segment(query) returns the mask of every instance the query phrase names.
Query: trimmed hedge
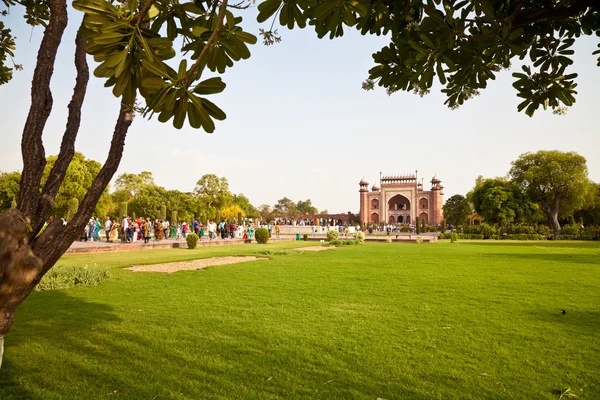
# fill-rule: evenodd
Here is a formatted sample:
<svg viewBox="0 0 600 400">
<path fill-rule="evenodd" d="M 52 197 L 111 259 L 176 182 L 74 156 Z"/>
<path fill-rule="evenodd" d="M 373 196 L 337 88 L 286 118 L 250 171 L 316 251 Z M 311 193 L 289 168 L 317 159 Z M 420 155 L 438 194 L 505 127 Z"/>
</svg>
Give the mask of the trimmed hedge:
<svg viewBox="0 0 600 400">
<path fill-rule="evenodd" d="M 258 228 L 255 232 L 255 237 L 256 241 L 260 244 L 265 244 L 268 242 L 269 238 L 269 233 L 267 229 L 265 228 Z"/>
<path fill-rule="evenodd" d="M 186 241 L 189 249 L 195 249 L 197 246 L 199 238 L 197 234 L 193 233 L 191 233 L 186 235 Z"/>
</svg>

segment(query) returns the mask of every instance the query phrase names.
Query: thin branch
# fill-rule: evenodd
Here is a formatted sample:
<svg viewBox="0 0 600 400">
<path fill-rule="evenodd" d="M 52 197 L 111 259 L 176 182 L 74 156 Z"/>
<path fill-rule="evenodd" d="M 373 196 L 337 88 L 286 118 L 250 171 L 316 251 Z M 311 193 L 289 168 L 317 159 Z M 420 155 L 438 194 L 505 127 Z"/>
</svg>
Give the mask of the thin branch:
<svg viewBox="0 0 600 400">
<path fill-rule="evenodd" d="M 23 161 L 23 169 L 17 203 L 17 208 L 24 213 L 27 218 L 32 218 L 37 210 L 40 196 L 40 183 L 46 161 L 42 137 L 46 123 L 51 111 L 53 102 L 50 84 L 58 48 L 68 21 L 66 0 L 49 0 L 50 16 L 49 24 L 45 30 L 42 42 L 39 49 L 36 65 L 32 81 L 31 98 L 31 103 L 28 116 L 23 131 L 21 146 Z M 31 232 L 34 236 L 38 232 Z"/>
<path fill-rule="evenodd" d="M 75 86 L 73 92 L 72 98 L 68 106 L 69 111 L 66 126 L 57 160 L 49 174 L 42 192 L 35 218 L 32 222 L 34 232 L 38 232 L 42 227 L 50 212 L 54 204 L 54 199 L 65 177 L 66 172 L 75 152 L 75 143 L 78 133 L 80 127 L 82 106 L 85 98 L 89 76 L 89 70 L 86 58 L 86 40 L 83 35 L 84 23 L 82 19 L 75 41 L 75 58 L 74 62 L 77 73 Z"/>
<path fill-rule="evenodd" d="M 600 8 L 597 0 L 578 0 L 566 7 L 560 7 L 560 6 L 549 8 L 545 8 L 541 11 L 535 12 L 529 15 L 525 15 L 515 18 L 515 26 L 521 26 L 547 19 L 558 20 L 565 20 L 574 17 L 589 8 L 599 10 Z"/>
<path fill-rule="evenodd" d="M 246 0 L 243 0 L 238 3 L 228 5 L 229 8 L 244 10 L 248 9 L 251 5 L 251 3 L 250 2 Z"/>
<path fill-rule="evenodd" d="M 138 15 L 132 20 L 132 24 L 135 24 L 140 25 L 142 22 L 144 18 L 152 6 L 156 1 L 157 0 L 149 0 L 140 11 Z"/>
<path fill-rule="evenodd" d="M 223 23 L 226 12 L 228 0 L 223 0 L 219 8 L 219 11 L 217 23 L 215 29 L 212 33 L 196 61 L 187 73 L 184 78 L 184 83 L 189 83 L 198 69 L 200 65 L 207 56 L 210 49 L 214 43 L 220 36 L 221 32 L 223 28 Z"/>
</svg>

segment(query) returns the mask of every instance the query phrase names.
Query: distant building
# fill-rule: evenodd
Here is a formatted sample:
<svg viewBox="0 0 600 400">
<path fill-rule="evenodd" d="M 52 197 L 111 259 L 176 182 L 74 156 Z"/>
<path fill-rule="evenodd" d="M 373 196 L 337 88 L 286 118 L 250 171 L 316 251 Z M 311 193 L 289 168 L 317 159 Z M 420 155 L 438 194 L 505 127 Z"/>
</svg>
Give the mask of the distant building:
<svg viewBox="0 0 600 400">
<path fill-rule="evenodd" d="M 396 224 L 401 223 L 410 224 L 417 220 L 422 221 L 429 225 L 440 225 L 443 218 L 442 212 L 443 200 L 443 187 L 439 178 L 435 175 L 431 181 L 431 189 L 427 191 L 423 190 L 423 182 L 418 181 L 417 174 L 384 176 L 380 175 L 380 185 L 374 184 L 369 192 L 369 183 L 363 178 L 360 182 L 360 218 L 363 223 L 385 223 Z"/>
</svg>

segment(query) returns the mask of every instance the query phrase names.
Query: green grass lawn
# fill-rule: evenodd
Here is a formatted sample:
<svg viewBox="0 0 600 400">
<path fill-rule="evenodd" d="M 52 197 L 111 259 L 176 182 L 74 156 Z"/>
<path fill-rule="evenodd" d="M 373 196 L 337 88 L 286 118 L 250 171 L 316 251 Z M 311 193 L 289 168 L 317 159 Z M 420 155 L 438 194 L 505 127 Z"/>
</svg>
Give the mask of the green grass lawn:
<svg viewBox="0 0 600 400">
<path fill-rule="evenodd" d="M 5 363 L 0 371 L 0 399 L 88 399 L 117 398 L 140 399 L 302 399 L 557 399 L 566 386 L 581 399 L 600 399 L 600 243 L 573 242 L 470 242 L 423 244 L 374 243 L 319 252 L 273 256 L 266 260 L 170 274 L 134 273 L 121 269 L 133 264 L 163 262 L 224 255 L 252 255 L 261 250 L 307 246 L 300 241 L 274 244 L 233 246 L 65 256 L 59 263 L 72 265 L 101 264 L 109 267 L 114 278 L 97 286 L 33 293 L 18 311 L 15 325 L 6 338 Z"/>
</svg>

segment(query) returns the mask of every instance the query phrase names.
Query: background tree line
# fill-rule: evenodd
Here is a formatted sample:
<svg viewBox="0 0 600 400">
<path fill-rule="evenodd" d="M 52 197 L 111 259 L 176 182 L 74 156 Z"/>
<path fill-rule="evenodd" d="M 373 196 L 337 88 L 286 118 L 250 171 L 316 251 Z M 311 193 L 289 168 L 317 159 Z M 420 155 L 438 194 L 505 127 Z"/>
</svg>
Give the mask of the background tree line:
<svg viewBox="0 0 600 400">
<path fill-rule="evenodd" d="M 568 232 L 569 237 L 582 226 L 600 226 L 600 184 L 589 180 L 585 157 L 573 152 L 547 151 L 540 151 L 536 153 L 525 153 L 512 162 L 512 166 L 506 177 L 485 178 L 481 176 L 477 178 L 474 188 L 465 196 L 457 194 L 449 198 L 443 206 L 445 221 L 455 227 L 472 224 L 483 219 L 487 225 L 492 225 L 500 231 L 506 231 L 509 226 L 517 224 L 540 225 L 547 225 L 555 237 L 559 237 L 563 229 L 569 228 Z"/>
<path fill-rule="evenodd" d="M 294 202 L 285 196 L 273 206 L 265 205 L 256 208 L 245 195 L 232 193 L 226 178 L 210 174 L 203 175 L 197 182 L 193 190 L 189 192 L 170 190 L 156 184 L 150 171 L 143 171 L 139 174 L 125 173 L 118 176 L 114 183 L 112 192 L 107 188 L 96 205 L 94 216 L 101 218 L 108 216 L 112 218 L 119 218 L 124 215 L 181 221 L 190 221 L 196 218 L 202 221 L 209 219 L 219 221 L 223 220 L 236 221 L 240 218 L 263 218 L 270 221 L 278 217 L 292 219 L 302 214 L 315 214 L 319 212 L 310 199 Z M 67 170 L 66 176 L 57 194 L 51 216 L 55 218 L 64 218 L 68 221 L 76 212 L 79 205 L 102 166 L 97 161 L 86 159 L 83 154 L 77 152 Z M 0 172 L 0 212 L 15 206 L 21 177 L 20 172 Z M 56 160 L 56 156 L 49 156 L 47 161 L 43 179 L 47 179 L 48 174 Z"/>
</svg>

